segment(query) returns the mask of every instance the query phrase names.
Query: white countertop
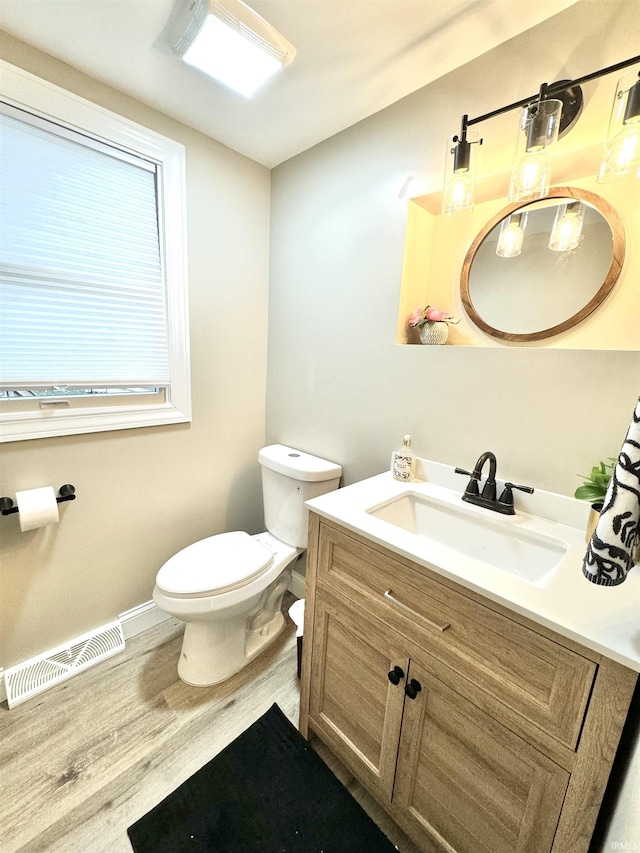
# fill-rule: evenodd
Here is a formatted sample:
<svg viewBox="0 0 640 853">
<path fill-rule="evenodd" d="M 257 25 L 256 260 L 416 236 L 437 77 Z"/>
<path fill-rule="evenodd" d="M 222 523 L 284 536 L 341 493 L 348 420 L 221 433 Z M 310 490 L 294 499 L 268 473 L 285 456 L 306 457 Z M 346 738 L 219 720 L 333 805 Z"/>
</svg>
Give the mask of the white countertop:
<svg viewBox="0 0 640 853">
<path fill-rule="evenodd" d="M 516 516 L 505 516 L 461 501 L 468 478 L 456 475 L 451 467 L 425 460 L 418 460 L 418 480 L 408 486 L 419 494 L 493 518 L 497 516 L 515 530 L 529 530 L 560 540 L 567 549 L 551 579 L 543 586 L 538 586 L 472 558 L 463 556 L 455 549 L 377 518 L 366 510 L 407 492 L 408 485 L 397 481 L 387 472 L 308 501 L 306 505 L 310 510 L 443 576 L 640 673 L 640 564 L 631 570 L 624 582 L 614 587 L 596 586 L 582 575 L 582 563 L 586 550 L 585 525 L 589 507 L 585 502 L 539 490 L 532 495 L 515 492 Z"/>
</svg>

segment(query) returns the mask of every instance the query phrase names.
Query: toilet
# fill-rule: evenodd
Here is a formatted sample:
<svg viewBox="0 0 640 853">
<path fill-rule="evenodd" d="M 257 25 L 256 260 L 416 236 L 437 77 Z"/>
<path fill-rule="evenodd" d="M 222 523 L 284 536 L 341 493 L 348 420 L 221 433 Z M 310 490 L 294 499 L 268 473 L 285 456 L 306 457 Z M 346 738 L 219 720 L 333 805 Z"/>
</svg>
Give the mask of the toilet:
<svg viewBox="0 0 640 853">
<path fill-rule="evenodd" d="M 284 627 L 285 620 L 281 610 L 282 599 L 290 581 L 293 562 L 306 549 L 308 517 L 305 501 L 338 488 L 342 470 L 339 465 L 279 444 L 260 449 L 258 457 L 262 470 L 262 484 L 266 532 L 254 535 L 239 531 L 217 534 L 189 545 L 170 558 L 157 573 L 153 599 L 160 609 L 186 623 L 178 665 L 178 676 L 191 685 L 203 686 L 221 682 L 238 672 L 275 640 Z"/>
</svg>

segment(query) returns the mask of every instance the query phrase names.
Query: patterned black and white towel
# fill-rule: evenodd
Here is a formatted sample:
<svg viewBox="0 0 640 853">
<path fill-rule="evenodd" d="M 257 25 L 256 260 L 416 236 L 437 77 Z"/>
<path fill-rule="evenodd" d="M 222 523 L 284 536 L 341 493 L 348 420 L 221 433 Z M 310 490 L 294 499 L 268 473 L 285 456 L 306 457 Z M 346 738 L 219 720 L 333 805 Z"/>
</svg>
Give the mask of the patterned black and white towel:
<svg viewBox="0 0 640 853">
<path fill-rule="evenodd" d="M 640 545 L 640 398 L 632 417 L 631 424 L 617 460 L 605 498 L 599 521 L 590 541 L 583 563 L 583 573 L 588 580 L 599 585 L 614 586 L 623 582 L 634 563 L 634 558 Z"/>
</svg>

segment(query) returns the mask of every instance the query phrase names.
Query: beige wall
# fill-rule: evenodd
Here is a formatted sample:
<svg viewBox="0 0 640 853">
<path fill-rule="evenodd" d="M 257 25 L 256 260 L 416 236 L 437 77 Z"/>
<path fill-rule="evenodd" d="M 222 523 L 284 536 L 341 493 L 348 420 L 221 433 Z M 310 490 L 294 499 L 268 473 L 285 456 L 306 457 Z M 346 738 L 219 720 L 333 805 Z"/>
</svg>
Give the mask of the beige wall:
<svg viewBox="0 0 640 853">
<path fill-rule="evenodd" d="M 347 484 L 387 468 L 391 451 L 408 431 L 418 454 L 454 466 L 471 467 L 481 452 L 490 448 L 497 454 L 499 476 L 571 496 L 580 480 L 575 476 L 601 458 L 618 454 L 640 390 L 640 353 L 499 346 L 406 346 L 395 344 L 408 199 L 437 191 L 441 186 L 446 137 L 458 129 L 461 114 L 479 115 L 537 91 L 540 82 L 577 77 L 637 54 L 640 35 L 636 1 L 583 0 L 567 11 L 275 169 L 272 174 L 271 252 L 267 402 L 267 440 L 277 439 L 342 463 Z M 640 757 L 636 727 L 626 748 L 633 754 L 626 784 L 617 802 L 609 798 L 614 820 L 601 838 L 601 850 L 612 850 L 614 842 L 640 843 L 636 796 Z M 605 132 L 616 74 L 585 87 L 585 133 Z M 515 142 L 514 113 L 485 124 L 488 172 L 499 173 L 510 167 L 510 153 L 490 148 L 489 138 Z M 580 122 L 562 144 L 588 145 Z M 629 233 L 627 239 L 636 243 L 640 234 Z M 424 258 L 424 273 L 429 274 L 429 259 Z"/>
<path fill-rule="evenodd" d="M 499 473 L 514 480 L 571 495 L 578 484 L 576 473 L 588 469 L 596 460 L 617 454 L 640 390 L 640 353 L 502 346 L 426 347 L 395 344 L 408 200 L 436 191 L 441 186 L 446 137 L 457 129 L 463 111 L 476 116 L 535 91 L 542 80 L 580 76 L 633 55 L 640 40 L 640 27 L 633 2 L 582 0 L 565 12 L 273 170 L 272 177 L 269 365 L 267 391 L 267 438 L 283 440 L 342 463 L 347 483 L 387 468 L 390 452 L 407 432 L 412 434 L 415 452 L 446 464 L 469 467 L 486 448 L 497 453 Z M 492 174 L 510 168 L 516 113 L 483 123 L 485 165 Z M 586 133 L 605 132 L 617 74 L 584 86 Z M 561 143 L 584 148 L 588 143 L 581 122 Z M 638 238 L 628 220 L 632 257 Z M 425 260 L 425 275 L 434 264 L 439 247 L 435 245 L 433 258 Z M 625 279 L 626 285 L 638 288 L 638 274 Z"/>
<path fill-rule="evenodd" d="M 61 505 L 61 524 L 22 534 L 15 516 L 0 519 L 0 665 L 9 666 L 75 637 L 150 599 L 155 575 L 162 562 L 186 544 L 213 533 L 237 528 L 255 532 L 263 527 L 257 452 L 264 442 L 270 176 L 268 170 L 192 130 L 3 34 L 2 58 L 186 145 L 188 240 L 193 418 L 191 424 L 11 443 L 0 446 L 0 494 L 14 496 L 16 490 L 71 482 L 77 487 L 77 501 Z"/>
</svg>

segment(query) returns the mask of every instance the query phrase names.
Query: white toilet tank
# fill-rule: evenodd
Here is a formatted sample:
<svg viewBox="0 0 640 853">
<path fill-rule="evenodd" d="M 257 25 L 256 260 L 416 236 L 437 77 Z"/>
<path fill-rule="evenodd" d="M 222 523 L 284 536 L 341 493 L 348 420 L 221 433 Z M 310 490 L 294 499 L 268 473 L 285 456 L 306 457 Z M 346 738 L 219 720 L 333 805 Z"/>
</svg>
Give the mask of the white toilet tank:
<svg viewBox="0 0 640 853">
<path fill-rule="evenodd" d="M 308 512 L 304 505 L 307 500 L 337 489 L 342 472 L 341 466 L 283 445 L 275 444 L 259 450 L 259 462 L 262 467 L 262 479 L 265 523 L 268 531 L 280 541 L 299 548 L 307 548 Z"/>
</svg>

